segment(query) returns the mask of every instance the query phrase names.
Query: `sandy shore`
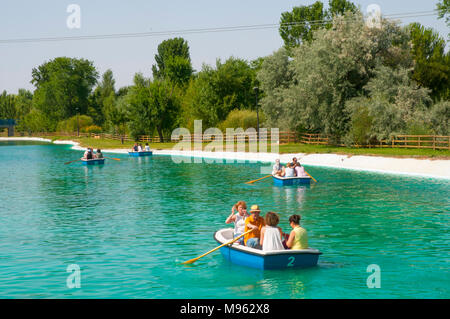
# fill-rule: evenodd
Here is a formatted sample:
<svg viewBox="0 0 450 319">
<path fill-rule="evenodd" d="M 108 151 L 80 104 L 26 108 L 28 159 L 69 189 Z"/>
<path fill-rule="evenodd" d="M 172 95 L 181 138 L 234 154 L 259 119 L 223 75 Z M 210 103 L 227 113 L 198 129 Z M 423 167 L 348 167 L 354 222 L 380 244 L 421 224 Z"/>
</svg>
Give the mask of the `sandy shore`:
<svg viewBox="0 0 450 319">
<path fill-rule="evenodd" d="M 450 179 L 450 160 L 437 160 L 406 158 L 399 158 L 368 156 L 355 156 L 331 154 L 282 154 L 266 153 L 220 152 L 188 151 L 167 150 L 153 150 L 154 155 L 166 155 L 174 157 L 174 161 L 188 160 L 193 157 L 193 162 L 201 162 L 202 157 L 204 162 L 223 161 L 253 161 L 273 163 L 278 157 L 283 164 L 291 161 L 293 157 L 297 157 L 302 164 L 313 166 L 319 166 L 381 173 L 419 176 L 443 179 Z M 0 138 L 0 141 L 34 141 L 51 142 L 49 139 L 37 138 Z M 68 144 L 73 145 L 72 149 L 77 150 L 84 151 L 85 148 L 80 147 L 78 143 L 68 140 L 59 140 L 52 143 L 58 144 Z M 127 154 L 128 150 L 120 149 L 101 150 L 106 153 L 110 153 Z M 270 166 L 262 168 L 262 173 L 266 174 L 270 174 Z"/>
</svg>

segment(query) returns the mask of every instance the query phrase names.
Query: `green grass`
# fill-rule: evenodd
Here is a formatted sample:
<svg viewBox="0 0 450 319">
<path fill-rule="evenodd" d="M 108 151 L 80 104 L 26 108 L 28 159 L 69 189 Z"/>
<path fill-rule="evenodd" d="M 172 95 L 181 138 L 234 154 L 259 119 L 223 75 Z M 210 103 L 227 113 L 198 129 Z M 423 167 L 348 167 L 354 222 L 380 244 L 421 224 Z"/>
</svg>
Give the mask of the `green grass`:
<svg viewBox="0 0 450 319">
<path fill-rule="evenodd" d="M 441 158 L 450 159 L 450 150 L 415 149 L 413 148 L 355 148 L 320 145 L 294 144 L 288 144 L 284 145 L 280 145 L 280 153 L 321 153 L 319 154 L 328 153 L 350 155 L 367 155 L 393 157 L 416 157 Z"/>
<path fill-rule="evenodd" d="M 392 157 L 408 157 L 442 159 L 450 159 L 450 150 L 415 149 L 399 148 L 356 148 L 320 145 L 296 144 L 286 144 L 278 146 L 280 154 L 293 153 L 320 154 L 366 155 Z M 120 140 L 104 139 L 99 139 L 80 137 L 55 136 L 50 139 L 55 140 L 70 140 L 79 142 L 82 147 L 88 147 L 104 149 L 131 149 L 135 142 L 125 141 L 123 145 Z M 171 149 L 178 143 L 149 143 L 151 149 Z M 246 145 L 246 151 L 250 151 L 248 142 Z M 267 152 L 271 151 L 270 145 L 268 145 Z M 204 142 L 203 147 L 209 144 Z M 223 149 L 226 150 L 225 143 Z M 145 145 L 145 143 L 140 144 Z"/>
</svg>

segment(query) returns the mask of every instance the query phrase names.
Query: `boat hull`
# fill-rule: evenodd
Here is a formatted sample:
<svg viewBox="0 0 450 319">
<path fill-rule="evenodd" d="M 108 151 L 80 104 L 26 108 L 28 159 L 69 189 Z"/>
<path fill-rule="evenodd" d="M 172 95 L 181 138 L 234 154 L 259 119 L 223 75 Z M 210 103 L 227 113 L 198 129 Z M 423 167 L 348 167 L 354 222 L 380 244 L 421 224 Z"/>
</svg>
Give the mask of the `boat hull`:
<svg viewBox="0 0 450 319">
<path fill-rule="evenodd" d="M 150 156 L 152 156 L 152 151 L 143 151 L 141 152 L 128 152 L 129 155 L 133 157 Z"/>
<path fill-rule="evenodd" d="M 266 252 L 256 249 L 235 244 L 231 246 L 225 246 L 220 249 L 223 257 L 230 262 L 239 265 L 264 270 L 298 268 L 306 268 L 316 266 L 321 252 L 315 249 L 295 250 L 287 250 Z M 221 244 L 231 240 L 233 229 L 224 229 L 215 233 L 214 237 L 217 242 Z"/>
<path fill-rule="evenodd" d="M 295 177 L 285 178 L 276 176 L 272 176 L 273 180 L 275 185 L 280 186 L 299 185 L 309 185 L 311 181 L 311 178 L 309 177 Z"/>
<path fill-rule="evenodd" d="M 100 165 L 104 164 L 105 160 L 104 157 L 103 159 L 93 159 L 91 160 L 81 159 L 83 165 Z"/>
</svg>

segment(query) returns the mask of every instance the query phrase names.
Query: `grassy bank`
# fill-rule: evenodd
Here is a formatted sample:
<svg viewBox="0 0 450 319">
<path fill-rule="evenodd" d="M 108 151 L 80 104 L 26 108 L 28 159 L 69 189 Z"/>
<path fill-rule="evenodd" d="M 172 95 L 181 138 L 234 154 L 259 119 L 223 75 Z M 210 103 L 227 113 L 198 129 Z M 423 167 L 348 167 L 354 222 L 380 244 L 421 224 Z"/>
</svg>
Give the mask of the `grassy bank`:
<svg viewBox="0 0 450 319">
<path fill-rule="evenodd" d="M 406 157 L 421 158 L 444 159 L 450 159 L 450 150 L 415 149 L 399 148 L 355 148 L 320 145 L 297 144 L 287 144 L 278 146 L 281 154 L 292 153 L 323 154 L 362 155 L 392 157 Z M 131 149 L 135 142 L 126 141 L 122 144 L 120 140 L 104 139 L 98 139 L 82 137 L 78 138 L 74 137 L 57 136 L 50 139 L 55 140 L 71 140 L 79 143 L 83 147 L 88 147 L 104 149 Z M 151 149 L 171 149 L 178 143 L 149 143 Z M 269 144 L 266 151 L 270 152 L 272 150 Z M 246 151 L 249 151 L 249 144 L 246 144 Z M 209 144 L 204 142 L 203 147 Z M 225 143 L 223 149 L 226 150 Z"/>
</svg>

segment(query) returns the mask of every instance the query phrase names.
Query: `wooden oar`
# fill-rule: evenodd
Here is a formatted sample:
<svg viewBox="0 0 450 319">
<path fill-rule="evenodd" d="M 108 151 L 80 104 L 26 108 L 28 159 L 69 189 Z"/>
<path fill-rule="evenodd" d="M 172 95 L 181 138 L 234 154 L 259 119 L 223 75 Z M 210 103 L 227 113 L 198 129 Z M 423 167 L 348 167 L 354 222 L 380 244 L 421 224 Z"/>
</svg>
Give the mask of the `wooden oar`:
<svg viewBox="0 0 450 319">
<path fill-rule="evenodd" d="M 253 231 L 253 229 L 250 230 L 239 236 L 230 241 L 219 246 L 200 256 L 182 263 L 185 264 L 191 264 L 198 260 L 199 259 L 219 249 L 224 246 L 229 245 L 233 243 L 245 235 Z"/>
<path fill-rule="evenodd" d="M 103 158 L 112 159 L 118 161 L 120 161 L 120 159 L 118 158 L 105 157 Z"/>
<path fill-rule="evenodd" d="M 248 182 L 245 183 L 247 184 L 252 184 L 257 181 L 267 178 L 273 176 L 271 175 L 267 175 L 267 176 L 260 178 L 259 179 Z"/>
<path fill-rule="evenodd" d="M 312 177 L 308 172 L 307 173 L 305 169 L 305 173 L 308 175 L 317 183 L 317 180 Z"/>
<path fill-rule="evenodd" d="M 81 158 L 76 160 L 75 160 L 64 163 L 65 164 L 67 165 L 68 164 L 81 160 Z"/>
</svg>

